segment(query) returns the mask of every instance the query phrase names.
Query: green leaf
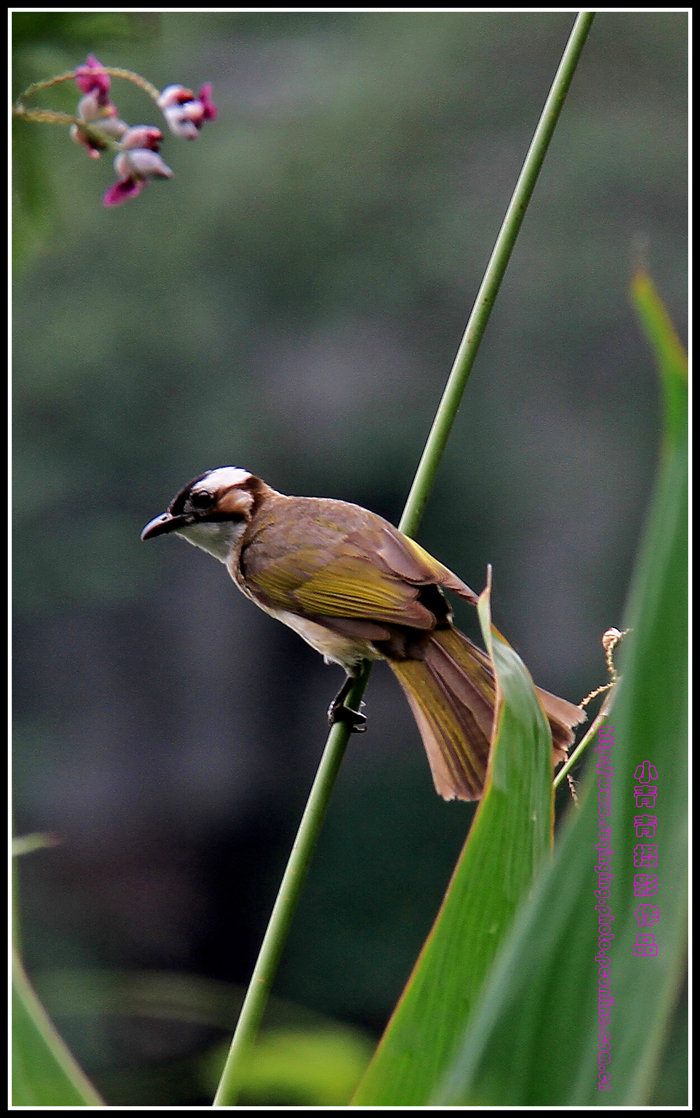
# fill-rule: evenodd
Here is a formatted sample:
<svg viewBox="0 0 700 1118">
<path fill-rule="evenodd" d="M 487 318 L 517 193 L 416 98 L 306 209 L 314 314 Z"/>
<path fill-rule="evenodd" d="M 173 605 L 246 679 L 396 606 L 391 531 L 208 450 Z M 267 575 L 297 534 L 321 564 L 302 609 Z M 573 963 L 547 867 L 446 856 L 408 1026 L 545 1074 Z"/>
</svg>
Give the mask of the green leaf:
<svg viewBox="0 0 700 1118">
<path fill-rule="evenodd" d="M 649 1102 L 685 963 L 687 861 L 687 405 L 685 356 L 648 277 L 636 277 L 632 298 L 658 359 L 665 404 L 665 424 L 659 475 L 630 594 L 626 623 L 632 629 L 621 654 L 622 678 L 606 728 L 613 738 L 610 817 L 613 879 L 610 901 L 614 938 L 609 951 L 612 1005 L 609 1029 L 610 1061 L 601 1065 L 610 1078 L 599 1090 L 598 914 L 596 910 L 598 881 L 599 798 L 604 801 L 606 776 L 591 763 L 578 811 L 566 829 L 550 871 L 545 875 L 503 953 L 464 1034 L 452 1065 L 430 1101 L 440 1105 L 558 1106 L 638 1106 Z M 657 767 L 657 797 L 653 807 L 638 807 L 635 801 L 636 770 L 645 760 Z M 634 876 L 643 871 L 658 875 L 658 893 L 649 897 L 635 895 Z M 645 870 L 635 864 L 635 846 L 652 843 L 658 850 L 658 866 Z M 640 929 L 635 912 L 644 900 L 659 909 L 660 923 Z M 658 955 L 634 955 L 638 932 L 653 932 Z M 654 837 L 639 837 L 634 820 L 641 813 L 658 818 Z"/>
<path fill-rule="evenodd" d="M 639 270 L 633 278 L 631 290 L 633 305 L 638 313 L 643 331 L 654 352 L 658 368 L 664 413 L 662 452 L 666 452 L 667 443 L 677 448 L 687 439 L 687 408 L 688 376 L 687 357 L 682 344 L 676 333 L 667 311 L 659 297 L 648 274 Z"/>
<path fill-rule="evenodd" d="M 33 1107 L 104 1106 L 103 1101 L 89 1082 L 53 1026 L 31 985 L 17 955 L 13 953 L 12 1045 L 13 1055 L 13 1105 Z"/>
<path fill-rule="evenodd" d="M 321 1029 L 294 1027 L 269 1029 L 262 1032 L 244 1067 L 240 1089 L 240 1106 L 344 1106 L 358 1082 L 370 1056 L 371 1048 L 365 1036 L 358 1031 L 347 1027 L 325 1024 Z M 219 1074 L 225 1058 L 221 1047 L 207 1062 L 216 1062 L 216 1070 Z"/>
<path fill-rule="evenodd" d="M 550 848 L 552 828 L 552 743 L 548 723 L 537 700 L 529 674 L 515 652 L 490 625 L 488 588 L 481 596 L 479 610 L 483 633 L 495 665 L 499 702 L 485 792 L 436 921 L 371 1064 L 352 1102 L 356 1105 L 426 1105 L 436 1081 L 451 1060 L 492 963 L 539 866 Z"/>
</svg>

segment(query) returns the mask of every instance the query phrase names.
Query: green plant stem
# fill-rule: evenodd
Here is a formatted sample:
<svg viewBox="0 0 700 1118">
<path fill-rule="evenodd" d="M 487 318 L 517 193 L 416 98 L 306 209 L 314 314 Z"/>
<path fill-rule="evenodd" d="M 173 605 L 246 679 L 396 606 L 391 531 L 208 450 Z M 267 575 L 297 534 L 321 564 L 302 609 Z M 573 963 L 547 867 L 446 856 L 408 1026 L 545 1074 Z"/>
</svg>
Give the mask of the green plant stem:
<svg viewBox="0 0 700 1118">
<path fill-rule="evenodd" d="M 399 526 L 407 535 L 414 535 L 417 530 L 469 376 L 513 248 L 594 16 L 593 12 L 581 12 L 577 17 L 541 115 L 490 258 L 417 470 Z"/>
<path fill-rule="evenodd" d="M 614 694 L 614 688 L 608 693 L 600 710 L 584 736 L 579 742 L 575 749 L 555 775 L 552 786 L 556 790 L 573 767 L 583 756 L 593 740 L 597 738 L 599 728 L 609 720 Z"/>
<path fill-rule="evenodd" d="M 232 1042 L 214 1100 L 213 1106 L 226 1106 L 235 1104 L 240 1089 L 241 1070 L 256 1036 L 300 894 L 350 734 L 347 723 L 337 723 L 331 730 L 304 811 L 240 1014 Z M 348 697 L 348 704 L 355 709 L 359 707 L 369 672 L 367 664 Z"/>
<path fill-rule="evenodd" d="M 594 13 L 580 13 L 577 17 L 542 113 L 489 262 L 412 485 L 399 526 L 408 535 L 415 535 L 423 512 L 497 293 L 593 18 Z M 346 725 L 336 725 L 330 732 L 263 942 L 214 1101 L 215 1106 L 235 1105 L 240 1091 L 242 1066 L 256 1037 L 272 982 L 281 954 L 349 736 Z M 349 705 L 358 710 L 372 666 L 366 663 L 348 699 Z"/>
</svg>

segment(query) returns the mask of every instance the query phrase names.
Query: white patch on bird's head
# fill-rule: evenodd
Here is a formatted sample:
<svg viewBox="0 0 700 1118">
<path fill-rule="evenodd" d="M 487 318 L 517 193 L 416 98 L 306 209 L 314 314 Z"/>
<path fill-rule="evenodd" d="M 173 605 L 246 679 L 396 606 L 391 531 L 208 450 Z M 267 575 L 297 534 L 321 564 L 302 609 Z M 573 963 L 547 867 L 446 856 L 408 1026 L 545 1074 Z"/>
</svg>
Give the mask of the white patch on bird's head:
<svg viewBox="0 0 700 1118">
<path fill-rule="evenodd" d="M 192 487 L 192 491 L 207 491 L 213 493 L 244 484 L 252 475 L 246 470 L 232 466 L 225 466 L 211 470 Z"/>
</svg>

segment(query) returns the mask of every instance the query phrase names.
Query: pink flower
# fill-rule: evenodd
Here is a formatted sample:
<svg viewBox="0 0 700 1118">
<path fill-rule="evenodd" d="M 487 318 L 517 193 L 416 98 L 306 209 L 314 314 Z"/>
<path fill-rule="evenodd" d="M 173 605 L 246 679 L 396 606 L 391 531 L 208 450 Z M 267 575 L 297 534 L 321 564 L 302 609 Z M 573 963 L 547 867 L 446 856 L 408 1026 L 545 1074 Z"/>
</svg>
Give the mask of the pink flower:
<svg viewBox="0 0 700 1118">
<path fill-rule="evenodd" d="M 80 121 L 92 126 L 93 136 L 76 124 L 70 128 L 71 138 L 84 146 L 91 157 L 96 159 L 108 145 L 107 141 L 103 143 L 94 135 L 95 130 L 105 135 L 106 140 L 120 138 L 127 128 L 126 124 L 118 118 L 118 109 L 109 99 L 110 78 L 94 55 L 88 55 L 86 63 L 76 68 L 75 75 L 76 84 L 83 95 L 78 105 L 76 115 Z"/>
<path fill-rule="evenodd" d="M 161 130 L 155 126 L 147 125 L 130 126 L 124 133 L 121 140 L 122 148 L 127 149 L 135 149 L 146 148 L 154 152 L 158 151 L 163 138 Z"/>
<path fill-rule="evenodd" d="M 114 160 L 114 167 L 119 179 L 105 194 L 103 201 L 106 206 L 118 205 L 130 198 L 138 195 L 151 178 L 171 178 L 173 173 L 158 153 L 158 148 L 162 138 L 160 130 L 152 126 L 140 125 L 126 130 L 122 138 L 122 149 Z"/>
<path fill-rule="evenodd" d="M 163 113 L 170 129 L 176 135 L 190 139 L 196 139 L 204 121 L 214 121 L 217 117 L 217 108 L 211 99 L 212 83 L 206 83 L 201 89 L 197 98 L 191 91 L 180 85 L 172 85 L 163 90 L 157 102 Z"/>
<path fill-rule="evenodd" d="M 110 101 L 108 95 L 111 82 L 109 76 L 100 62 L 91 54 L 86 58 L 86 63 L 77 67 L 75 73 L 77 86 L 80 92 L 85 94 L 92 93 L 96 94 L 101 104 L 106 104 Z"/>
<path fill-rule="evenodd" d="M 159 149 L 163 136 L 160 129 L 149 125 L 128 126 L 119 116 L 117 108 L 110 99 L 111 78 L 107 70 L 93 54 L 89 54 L 84 64 L 79 65 L 73 73 L 81 97 L 70 132 L 71 138 L 82 145 L 93 159 L 107 149 L 116 150 L 114 162 L 117 179 L 103 197 L 104 205 L 114 206 L 138 195 L 151 179 L 169 179 L 174 173 L 160 156 Z M 217 119 L 217 109 L 211 98 L 212 86 L 206 82 L 198 96 L 181 85 L 169 85 L 156 99 L 173 134 L 190 139 L 196 138 L 204 122 Z M 127 71 L 116 70 L 117 76 L 129 78 L 149 91 L 146 81 Z"/>
<path fill-rule="evenodd" d="M 83 145 L 92 158 L 98 158 L 100 154 L 108 145 L 108 139 L 119 140 L 127 129 L 126 123 L 118 118 L 118 109 L 110 102 L 100 103 L 99 95 L 91 91 L 81 98 L 76 114 L 80 121 L 92 126 L 93 134 L 91 135 L 77 124 L 71 126 L 70 135 L 73 140 Z M 95 130 L 106 137 L 104 144 L 94 134 Z"/>
</svg>

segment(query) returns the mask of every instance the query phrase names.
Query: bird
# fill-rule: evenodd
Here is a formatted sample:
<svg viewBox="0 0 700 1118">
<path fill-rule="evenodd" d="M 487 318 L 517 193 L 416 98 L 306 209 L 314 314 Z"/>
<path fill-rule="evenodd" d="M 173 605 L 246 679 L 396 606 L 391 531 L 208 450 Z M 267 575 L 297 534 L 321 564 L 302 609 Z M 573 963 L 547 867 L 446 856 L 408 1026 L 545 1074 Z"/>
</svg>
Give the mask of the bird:
<svg viewBox="0 0 700 1118">
<path fill-rule="evenodd" d="M 346 679 L 328 711 L 330 724 L 344 720 L 354 732 L 365 730 L 365 716 L 345 703 L 365 661 L 385 660 L 395 675 L 410 706 L 424 745 L 436 792 L 446 800 L 477 800 L 483 793 L 493 727 L 496 687 L 490 658 L 455 626 L 447 591 L 476 606 L 479 597 L 461 579 L 383 517 L 356 504 L 330 498 L 284 495 L 241 467 L 225 466 L 208 470 L 181 487 L 164 512 L 150 521 L 141 532 L 143 541 L 173 532 L 222 562 L 239 590 L 265 612 L 290 627 L 326 659 L 344 668 Z M 574 737 L 573 728 L 586 717 L 582 708 L 536 687 L 552 733 L 554 765 L 564 759 Z"/>
</svg>

